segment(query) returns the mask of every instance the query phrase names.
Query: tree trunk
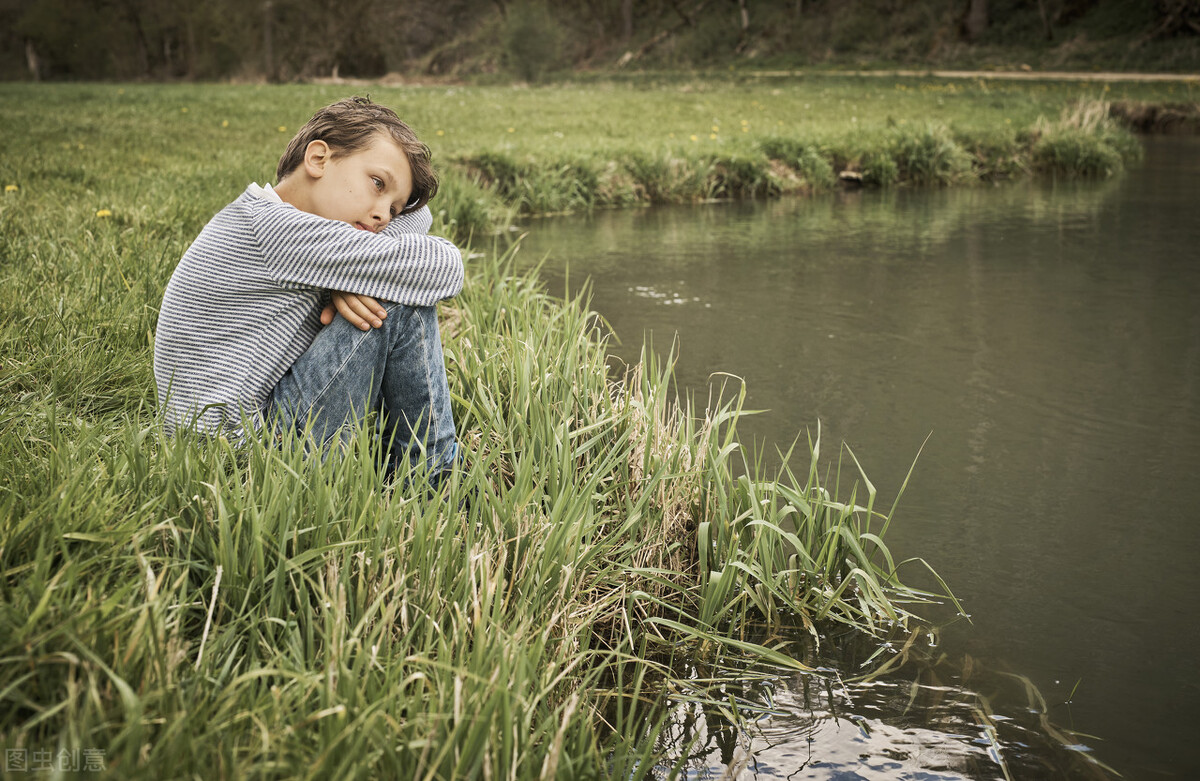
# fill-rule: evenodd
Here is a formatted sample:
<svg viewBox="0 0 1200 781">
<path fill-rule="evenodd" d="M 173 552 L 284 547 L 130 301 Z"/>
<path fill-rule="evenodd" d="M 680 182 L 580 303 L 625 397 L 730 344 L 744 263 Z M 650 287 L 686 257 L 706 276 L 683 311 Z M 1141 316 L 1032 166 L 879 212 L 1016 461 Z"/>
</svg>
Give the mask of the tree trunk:
<svg viewBox="0 0 1200 781">
<path fill-rule="evenodd" d="M 627 42 L 633 37 L 633 0 L 622 0 L 621 6 L 622 26 L 622 39 Z"/>
<path fill-rule="evenodd" d="M 1046 7 L 1046 0 L 1038 0 L 1038 8 L 1042 23 L 1046 41 L 1053 41 L 1053 33 Z"/>
<path fill-rule="evenodd" d="M 639 59 L 644 56 L 655 47 L 680 30 L 692 24 L 692 19 L 696 17 L 710 4 L 711 0 L 700 0 L 689 15 L 680 8 L 676 0 L 671 3 L 683 21 L 675 27 L 663 30 L 656 34 L 639 48 L 637 52 L 628 52 L 617 62 L 617 67 L 622 67 L 635 60 Z"/>
<path fill-rule="evenodd" d="M 275 81 L 275 74 L 274 59 L 272 41 L 273 13 L 272 15 L 272 0 L 265 0 L 262 7 L 263 13 L 263 45 L 264 49 L 263 60 L 264 75 L 268 81 Z"/>
<path fill-rule="evenodd" d="M 964 27 L 968 41 L 973 42 L 977 41 L 986 30 L 988 23 L 988 13 L 987 0 L 970 0 L 968 10 L 964 22 Z"/>
<path fill-rule="evenodd" d="M 1157 0 L 1156 7 L 1160 21 L 1155 28 L 1141 37 L 1130 46 L 1131 49 L 1136 48 L 1151 40 L 1172 36 L 1184 32 L 1200 34 L 1200 0 Z"/>
<path fill-rule="evenodd" d="M 749 42 L 749 14 L 747 6 L 747 0 L 738 0 L 741 27 L 739 35 L 739 41 L 737 46 L 735 52 L 739 54 L 745 49 Z"/>
<path fill-rule="evenodd" d="M 40 60 L 36 53 L 32 39 L 26 39 L 25 46 L 25 51 L 27 66 L 34 81 L 41 81 L 41 71 Z"/>
<path fill-rule="evenodd" d="M 146 36 L 137 4 L 128 0 L 124 5 L 125 19 L 131 26 L 135 39 L 138 66 L 142 76 L 149 77 L 152 69 L 151 48 Z"/>
<path fill-rule="evenodd" d="M 186 75 L 189 80 L 195 79 L 197 67 L 197 58 L 195 28 L 193 15 L 189 13 L 185 18 L 187 47 L 186 64 Z"/>
</svg>

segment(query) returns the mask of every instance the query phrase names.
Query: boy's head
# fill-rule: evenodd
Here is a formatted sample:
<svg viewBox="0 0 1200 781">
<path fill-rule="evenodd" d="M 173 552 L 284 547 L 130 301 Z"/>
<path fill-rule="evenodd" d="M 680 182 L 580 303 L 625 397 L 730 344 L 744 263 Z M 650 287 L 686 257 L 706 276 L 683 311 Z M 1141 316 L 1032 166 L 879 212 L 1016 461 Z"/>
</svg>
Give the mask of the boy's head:
<svg viewBox="0 0 1200 781">
<path fill-rule="evenodd" d="M 318 162 L 338 161 L 356 153 L 373 150 L 391 152 L 389 144 L 399 148 L 411 173 L 411 193 L 396 213 L 408 213 L 421 208 L 437 193 L 438 179 L 431 165 L 429 149 L 403 121 L 389 108 L 372 102 L 367 98 L 355 97 L 336 102 L 318 111 L 290 141 L 277 166 L 277 181 L 281 183 L 292 174 L 312 170 L 314 156 L 321 158 Z"/>
</svg>

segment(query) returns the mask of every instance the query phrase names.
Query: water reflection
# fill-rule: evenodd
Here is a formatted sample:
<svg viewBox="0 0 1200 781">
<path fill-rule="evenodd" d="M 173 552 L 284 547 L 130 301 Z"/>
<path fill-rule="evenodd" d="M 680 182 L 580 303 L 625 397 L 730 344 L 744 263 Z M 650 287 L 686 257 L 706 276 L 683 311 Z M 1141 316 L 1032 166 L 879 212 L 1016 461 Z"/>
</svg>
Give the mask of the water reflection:
<svg viewBox="0 0 1200 781">
<path fill-rule="evenodd" d="M 1200 524 L 1195 523 L 1200 497 L 1200 270 L 1200 141 L 1193 138 L 1149 139 L 1146 163 L 1118 180 L 1096 184 L 1039 184 L 943 191 L 862 193 L 820 199 L 599 213 L 587 219 L 535 220 L 523 256 L 552 256 L 546 274 L 551 290 L 591 277 L 595 308 L 614 326 L 625 359 L 634 361 L 647 334 L 661 353 L 678 338 L 678 384 L 704 398 L 710 372 L 729 372 L 747 380 L 748 406 L 771 411 L 745 421 L 743 434 L 780 448 L 820 420 L 824 442 L 849 442 L 888 504 L 924 440 L 930 436 L 888 536 L 894 554 L 924 556 L 946 578 L 975 619 L 945 632 L 946 650 L 1024 673 L 1054 702 L 1064 702 L 1079 682 L 1070 716 L 1105 761 L 1134 777 L 1200 776 L 1200 760 L 1188 749 L 1199 719 L 1200 671 L 1193 662 L 1200 629 L 1190 617 L 1200 604 Z"/>
<path fill-rule="evenodd" d="M 751 717 L 749 729 L 737 730 L 720 710 L 691 703 L 678 704 L 671 712 L 659 739 L 665 755 L 660 767 L 666 775 L 673 769 L 692 779 L 937 779 L 941 780 L 1059 778 L 1111 781 L 1118 776 L 1095 757 L 1085 738 L 1061 726 L 1071 703 L 1048 703 L 1027 677 L 985 666 L 968 655 L 951 658 L 924 632 L 901 636 L 884 651 L 882 666 L 877 643 L 845 631 L 823 638 L 819 649 L 807 636 L 794 636 L 790 645 L 795 656 L 816 671 L 723 685 L 715 694 Z M 757 640 L 778 643 L 780 635 Z"/>
<path fill-rule="evenodd" d="M 849 684 L 836 680 L 798 676 L 777 682 L 769 710 L 748 732 L 735 732 L 717 718 L 693 708 L 680 709 L 663 736 L 674 745 L 695 745 L 690 757 L 683 762 L 689 778 L 878 779 L 882 781 L 901 779 L 951 780 L 1005 778 L 1039 778 L 1109 779 L 1113 777 L 1087 758 L 1088 748 L 1081 744 L 1053 743 L 1034 708 L 1014 717 L 987 712 L 987 699 L 955 680 L 940 683 L 894 680 Z"/>
</svg>

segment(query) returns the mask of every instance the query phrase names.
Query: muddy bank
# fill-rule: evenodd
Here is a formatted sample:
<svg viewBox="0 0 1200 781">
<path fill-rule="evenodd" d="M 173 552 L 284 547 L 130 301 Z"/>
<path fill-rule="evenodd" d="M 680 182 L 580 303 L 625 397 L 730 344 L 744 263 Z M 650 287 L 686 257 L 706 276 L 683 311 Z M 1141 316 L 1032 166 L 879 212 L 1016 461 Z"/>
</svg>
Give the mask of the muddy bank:
<svg viewBox="0 0 1200 781">
<path fill-rule="evenodd" d="M 1155 103 L 1139 101 L 1120 101 L 1111 103 L 1109 115 L 1114 119 L 1135 132 L 1144 133 L 1187 134 L 1200 133 L 1200 104 L 1192 103 Z"/>
</svg>

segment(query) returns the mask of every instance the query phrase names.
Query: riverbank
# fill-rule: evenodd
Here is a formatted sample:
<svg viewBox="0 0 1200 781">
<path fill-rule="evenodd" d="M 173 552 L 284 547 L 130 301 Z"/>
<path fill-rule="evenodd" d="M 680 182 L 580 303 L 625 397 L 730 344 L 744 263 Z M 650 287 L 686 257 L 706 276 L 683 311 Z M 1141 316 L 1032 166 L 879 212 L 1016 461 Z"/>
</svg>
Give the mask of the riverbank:
<svg viewBox="0 0 1200 781">
<path fill-rule="evenodd" d="M 861 87 L 818 83 L 814 91 L 685 82 L 604 89 L 390 88 L 371 92 L 411 118 L 451 171 L 436 206 L 439 227 L 473 248 L 467 289 L 443 311 L 455 412 L 471 457 L 439 501 L 386 492 L 361 447 L 322 468 L 305 461 L 299 449 L 165 440 L 155 423 L 150 358 L 158 300 L 177 260 L 207 219 L 252 180 L 269 181 L 280 149 L 311 109 L 345 94 L 333 86 L 4 85 L 0 101 L 21 154 L 6 157 L 0 214 L 5 280 L 1 297 L 0 542 L 0 692 L 9 706 L 0 727 L 6 749 L 97 751 L 112 778 L 182 775 L 204 765 L 225 776 L 457 777 L 488 772 L 569 777 L 598 767 L 631 778 L 650 774 L 658 758 L 656 707 L 669 698 L 706 702 L 736 724 L 755 704 L 718 700 L 724 678 L 800 666 L 803 647 L 748 644 L 750 628 L 840 622 L 868 632 L 903 631 L 918 595 L 905 587 L 881 537 L 887 521 L 868 482 L 853 496 L 827 494 L 816 474 L 763 475 L 738 442 L 739 387 L 705 411 L 675 404 L 670 372 L 649 355 L 619 383 L 609 382 L 607 334 L 584 300 L 562 302 L 545 295 L 533 277 L 514 277 L 503 242 L 484 239 L 514 210 L 638 202 L 594 196 L 622 179 L 615 160 L 646 160 L 664 191 L 698 197 L 767 195 L 741 185 L 712 191 L 707 176 L 753 182 L 764 143 L 822 172 L 820 138 L 907 153 L 910 138 L 931 143 L 930 159 L 969 181 L 948 141 L 989 112 L 1032 134 L 1045 107 L 1075 105 L 1077 94 L 904 84 L 893 100 L 852 105 Z M 1097 136 L 1122 154 L 1131 142 L 1099 118 Z M 933 185 L 944 169 L 905 163 L 905 175 Z M 926 125 L 922 110 L 950 106 L 950 125 Z M 515 160 L 529 167 L 506 179 L 482 171 Z"/>
<path fill-rule="evenodd" d="M 1000 82 L 981 72 L 974 80 L 928 77 L 770 76 L 735 73 L 722 76 L 663 73 L 571 81 L 552 85 L 395 84 L 225 85 L 8 84 L 0 86 L 0 99 L 15 133 L 39 134 L 27 155 L 12 158 L 5 173 L 11 183 L 46 178 L 46 170 L 27 167 L 28 159 L 52 154 L 70 182 L 88 184 L 84 198 L 126 220 L 145 210 L 145 195 L 164 188 L 153 179 L 166 167 L 187 161 L 180 185 L 197 191 L 178 218 L 200 220 L 227 201 L 223 192 L 195 186 L 193 179 L 233 183 L 249 179 L 270 180 L 281 145 L 315 108 L 356 91 L 396 107 L 430 145 L 445 181 L 435 214 L 437 230 L 464 238 L 506 231 L 515 212 L 548 213 L 613 206 L 799 194 L 846 186 L 888 187 L 957 185 L 1030 176 L 1107 176 L 1137 158 L 1140 149 L 1127 128 L 1195 130 L 1200 124 L 1200 82 Z M 105 181 L 115 165 L 134 165 L 141 173 L 136 202 Z M 82 110 L 81 117 L 47 120 L 47 116 Z M 36 185 L 25 197 L 40 197 Z"/>
<path fill-rule="evenodd" d="M 614 133 L 612 119 L 593 129 L 567 120 L 562 130 L 547 128 L 545 120 L 507 127 L 508 136 L 484 151 L 451 144 L 450 193 L 467 192 L 474 204 L 489 204 L 493 214 L 507 209 L 538 214 L 630 205 L 805 195 L 841 188 L 972 185 L 1026 177 L 1107 178 L 1141 158 L 1134 132 L 1197 132 L 1200 128 L 1200 83 L 1186 79 L 1142 81 L 995 81 L 986 73 L 942 77 L 756 72 L 698 82 L 650 75 L 598 84 L 597 115 L 616 118 L 631 111 L 619 102 L 631 99 L 638 116 L 654 117 L 649 123 L 628 115 L 622 126 L 650 127 L 654 130 L 636 138 Z M 535 90 L 569 106 L 589 87 L 566 85 Z"/>
</svg>

